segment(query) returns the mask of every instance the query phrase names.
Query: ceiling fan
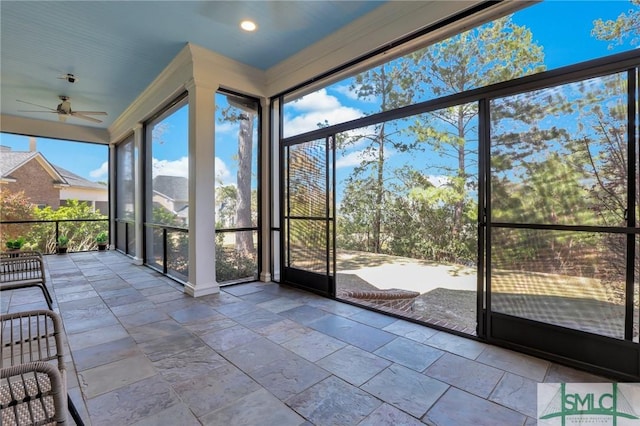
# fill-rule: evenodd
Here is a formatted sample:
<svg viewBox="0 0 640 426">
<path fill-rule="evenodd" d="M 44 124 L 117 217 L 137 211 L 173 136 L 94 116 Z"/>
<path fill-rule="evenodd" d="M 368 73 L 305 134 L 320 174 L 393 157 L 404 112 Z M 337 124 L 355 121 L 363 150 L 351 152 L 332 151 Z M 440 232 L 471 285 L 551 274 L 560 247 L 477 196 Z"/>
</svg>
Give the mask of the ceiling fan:
<svg viewBox="0 0 640 426">
<path fill-rule="evenodd" d="M 55 109 L 29 102 L 20 100 L 16 101 L 46 109 L 48 111 L 34 110 L 19 110 L 19 112 L 34 112 L 57 113 L 60 121 L 65 122 L 68 116 L 70 116 L 82 119 L 96 123 L 102 123 L 102 121 L 90 116 L 91 115 L 107 115 L 107 113 L 103 111 L 75 111 L 71 109 L 70 97 L 64 95 L 60 95 L 59 98 L 62 102 Z"/>
</svg>

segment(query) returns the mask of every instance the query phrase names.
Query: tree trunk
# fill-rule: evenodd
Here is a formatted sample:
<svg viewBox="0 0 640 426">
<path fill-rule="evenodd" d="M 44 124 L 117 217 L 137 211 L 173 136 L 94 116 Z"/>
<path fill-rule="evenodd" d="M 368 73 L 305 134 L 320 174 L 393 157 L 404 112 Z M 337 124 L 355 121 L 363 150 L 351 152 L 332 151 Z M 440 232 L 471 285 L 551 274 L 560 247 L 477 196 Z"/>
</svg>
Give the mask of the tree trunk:
<svg viewBox="0 0 640 426">
<path fill-rule="evenodd" d="M 379 148 L 378 151 L 378 159 L 376 183 L 375 192 L 376 190 L 375 199 L 373 225 L 373 240 L 374 245 L 373 249 L 374 253 L 381 253 L 381 233 L 382 211 L 384 184 L 384 149 L 385 127 L 384 123 L 383 123 L 378 136 L 379 137 L 378 144 Z"/>
<path fill-rule="evenodd" d="M 385 136 L 385 124 L 382 122 L 378 138 L 378 153 L 377 166 L 376 187 L 373 189 L 376 191 L 375 198 L 373 225 L 373 253 L 381 253 L 381 233 L 382 211 L 382 207 L 384 184 L 384 150 Z M 383 64 L 380 74 L 380 87 L 385 88 L 387 84 L 385 69 Z M 387 107 L 386 102 L 387 90 L 381 90 L 381 110 L 385 111 Z"/>
<path fill-rule="evenodd" d="M 251 193 L 251 173 L 252 165 L 253 129 L 254 115 L 246 113 L 241 116 L 238 138 L 238 151 L 237 192 L 236 227 L 243 228 L 252 226 Z M 253 255 L 256 251 L 253 241 L 253 232 L 246 231 L 236 233 L 236 251 L 241 254 L 246 255 Z"/>
<path fill-rule="evenodd" d="M 458 166 L 457 177 L 460 181 L 456 183 L 463 186 L 459 188 L 461 198 L 455 202 L 452 235 L 455 237 L 461 233 L 464 207 L 464 199 L 462 196 L 464 193 L 464 182 L 466 181 L 465 170 L 465 144 L 464 111 L 463 106 L 457 106 L 457 127 L 459 140 L 459 144 L 457 148 L 458 160 Z"/>
</svg>

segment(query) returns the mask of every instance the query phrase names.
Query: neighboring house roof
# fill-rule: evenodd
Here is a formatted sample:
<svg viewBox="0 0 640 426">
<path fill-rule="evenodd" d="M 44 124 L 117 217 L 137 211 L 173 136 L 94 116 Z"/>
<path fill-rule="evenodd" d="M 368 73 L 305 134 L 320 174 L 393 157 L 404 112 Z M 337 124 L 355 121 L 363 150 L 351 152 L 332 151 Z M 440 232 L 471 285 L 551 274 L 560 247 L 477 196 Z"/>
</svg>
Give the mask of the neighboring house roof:
<svg viewBox="0 0 640 426">
<path fill-rule="evenodd" d="M 37 155 L 37 152 L 19 152 L 7 151 L 3 150 L 0 156 L 0 175 L 3 177 L 7 176 L 18 168 Z"/>
<path fill-rule="evenodd" d="M 177 217 L 187 219 L 189 214 L 189 209 L 188 205 L 186 205 L 180 209 L 176 212 Z"/>
<path fill-rule="evenodd" d="M 184 177 L 160 175 L 155 177 L 153 180 L 153 191 L 169 199 L 176 201 L 188 201 L 188 179 Z"/>
<path fill-rule="evenodd" d="M 54 166 L 60 174 L 66 181 L 70 186 L 96 189 L 100 189 L 102 190 L 107 188 L 106 184 L 102 183 L 89 181 L 82 177 L 59 166 Z"/>
<path fill-rule="evenodd" d="M 59 166 L 51 164 L 40 152 L 34 151 L 15 151 L 4 149 L 0 151 L 0 180 L 11 181 L 16 180 L 10 175 L 30 161 L 34 159 L 40 163 L 47 172 L 51 175 L 54 182 L 66 186 L 106 190 L 106 185 L 102 183 L 92 182 L 78 175 Z"/>
<path fill-rule="evenodd" d="M 65 185 L 68 184 L 66 180 L 52 164 L 48 162 L 42 154 L 36 151 L 32 152 L 2 150 L 0 156 L 0 180 L 11 181 L 16 180 L 10 175 L 15 171 L 30 161 L 35 160 L 39 162 L 42 166 L 51 176 L 54 182 Z"/>
</svg>

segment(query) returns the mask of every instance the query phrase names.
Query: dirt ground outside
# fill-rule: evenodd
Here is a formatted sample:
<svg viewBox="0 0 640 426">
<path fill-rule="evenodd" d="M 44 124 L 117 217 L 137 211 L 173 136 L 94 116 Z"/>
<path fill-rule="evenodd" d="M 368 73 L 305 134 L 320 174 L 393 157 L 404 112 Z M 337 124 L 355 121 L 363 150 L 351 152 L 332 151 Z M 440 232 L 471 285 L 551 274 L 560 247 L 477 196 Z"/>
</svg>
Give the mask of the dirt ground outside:
<svg viewBox="0 0 640 426">
<path fill-rule="evenodd" d="M 558 325 L 618 338 L 624 338 L 624 283 L 604 283 L 597 279 L 526 271 L 496 270 L 492 272 L 492 311 L 500 312 Z M 337 278 L 336 285 L 338 290 L 375 290 L 398 289 L 415 291 L 421 294 L 415 300 L 413 313 L 426 318 L 438 319 L 462 329 L 476 330 L 477 268 L 451 264 L 446 264 L 389 255 L 350 251 L 338 251 L 336 258 Z M 637 321 L 638 309 L 635 309 L 636 317 L 635 341 L 638 339 Z"/>
</svg>

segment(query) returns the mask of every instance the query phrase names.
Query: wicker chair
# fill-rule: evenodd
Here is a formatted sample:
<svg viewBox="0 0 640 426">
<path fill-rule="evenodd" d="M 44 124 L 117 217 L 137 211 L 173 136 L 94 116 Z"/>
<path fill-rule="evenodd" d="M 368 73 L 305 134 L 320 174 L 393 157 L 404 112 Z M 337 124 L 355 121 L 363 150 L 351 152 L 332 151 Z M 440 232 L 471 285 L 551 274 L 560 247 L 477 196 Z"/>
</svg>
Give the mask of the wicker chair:
<svg viewBox="0 0 640 426">
<path fill-rule="evenodd" d="M 0 339 L 2 343 L 0 361 L 2 397 L 1 402 L 2 415 L 0 424 L 14 424 L 21 425 L 25 419 L 28 424 L 65 424 L 68 411 L 77 425 L 84 425 L 69 396 L 65 399 L 67 378 L 62 337 L 62 321 L 55 312 L 47 310 L 36 310 L 0 315 Z M 42 366 L 42 364 L 53 367 L 55 371 Z M 33 403 L 32 399 L 43 399 Z M 6 403 L 5 398 L 11 399 Z M 35 408 L 39 408 L 38 415 Z"/>
<path fill-rule="evenodd" d="M 32 287 L 38 287 L 43 293 L 49 309 L 52 309 L 52 298 L 46 286 L 44 263 L 42 256 L 39 252 L 29 251 L 24 252 L 6 253 L 0 253 L 0 291 L 9 290 L 14 290 Z"/>
<path fill-rule="evenodd" d="M 34 256 L 42 258 L 42 253 L 38 251 L 26 250 L 17 250 L 19 251 L 0 252 L 0 259 L 8 258 L 25 257 L 32 257 Z"/>
<path fill-rule="evenodd" d="M 55 366 L 45 362 L 31 362 L 0 369 L 0 418 L 2 425 L 67 425 L 67 402 L 65 396 L 63 380 L 59 371 Z"/>
</svg>

